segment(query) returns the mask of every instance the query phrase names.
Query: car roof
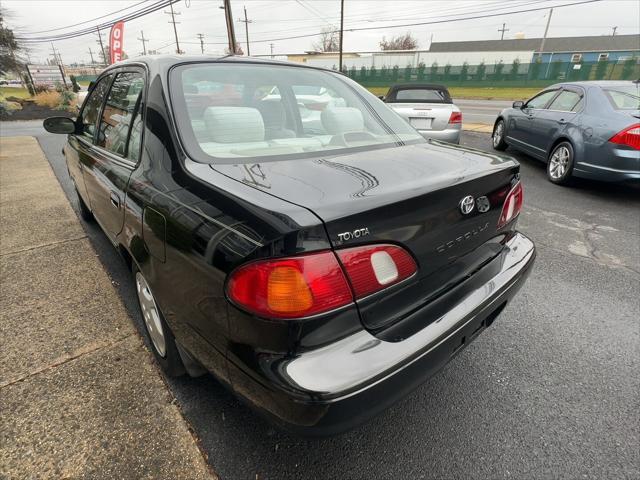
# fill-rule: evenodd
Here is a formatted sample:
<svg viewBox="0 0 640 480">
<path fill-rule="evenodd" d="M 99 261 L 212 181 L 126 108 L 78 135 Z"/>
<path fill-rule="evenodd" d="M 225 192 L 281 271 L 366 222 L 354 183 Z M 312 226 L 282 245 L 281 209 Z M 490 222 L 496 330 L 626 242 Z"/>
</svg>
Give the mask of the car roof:
<svg viewBox="0 0 640 480">
<path fill-rule="evenodd" d="M 405 83 L 403 84 L 396 84 L 391 86 L 389 90 L 390 92 L 393 91 L 407 89 L 418 89 L 441 90 L 448 90 L 446 86 L 441 84 L 416 83 Z"/>
<path fill-rule="evenodd" d="M 247 63 L 271 65 L 290 66 L 330 72 L 340 74 L 340 72 L 330 69 L 312 66 L 296 62 L 292 62 L 270 59 L 243 56 L 229 55 L 222 56 L 200 55 L 150 55 L 131 58 L 121 61 L 109 66 L 105 71 L 133 65 L 145 64 L 151 73 L 158 72 L 165 72 L 174 65 L 193 63 L 204 63 L 208 62 L 215 63 Z"/>
<path fill-rule="evenodd" d="M 635 81 L 629 80 L 599 80 L 595 81 L 587 81 L 565 82 L 556 84 L 547 88 L 555 87 L 570 86 L 577 86 L 585 88 L 588 87 L 594 87 L 592 86 L 603 88 L 607 87 L 620 86 L 627 86 L 633 84 L 637 84 L 638 82 L 636 79 Z"/>
</svg>

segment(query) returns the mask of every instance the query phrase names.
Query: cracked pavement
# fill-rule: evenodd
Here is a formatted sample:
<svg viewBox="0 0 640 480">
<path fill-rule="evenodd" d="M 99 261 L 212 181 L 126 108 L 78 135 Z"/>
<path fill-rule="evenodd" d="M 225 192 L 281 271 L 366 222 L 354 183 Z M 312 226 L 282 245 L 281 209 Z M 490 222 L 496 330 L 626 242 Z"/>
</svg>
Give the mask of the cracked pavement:
<svg viewBox="0 0 640 480">
<path fill-rule="evenodd" d="M 444 369 L 409 396 L 361 428 L 335 438 L 308 441 L 279 432 L 246 407 L 210 376 L 166 380 L 179 408 L 190 423 L 210 465 L 222 479 L 410 478 L 529 479 L 566 478 L 571 479 L 640 478 L 640 403 L 640 274 L 640 189 L 581 181 L 569 188 L 554 186 L 545 179 L 545 164 L 510 150 L 506 151 L 520 160 L 526 205 L 520 219 L 520 228 L 538 245 L 538 257 L 529 281 L 490 328 Z M 95 225 L 82 224 L 86 236 L 114 283 L 120 299 L 140 332 L 142 326 L 129 273 L 106 238 Z M 60 151 L 64 138 L 46 134 L 27 122 L 12 129 L 36 135 L 74 209 L 78 209 Z M 461 143 L 490 151 L 489 135 L 464 131 Z"/>
</svg>

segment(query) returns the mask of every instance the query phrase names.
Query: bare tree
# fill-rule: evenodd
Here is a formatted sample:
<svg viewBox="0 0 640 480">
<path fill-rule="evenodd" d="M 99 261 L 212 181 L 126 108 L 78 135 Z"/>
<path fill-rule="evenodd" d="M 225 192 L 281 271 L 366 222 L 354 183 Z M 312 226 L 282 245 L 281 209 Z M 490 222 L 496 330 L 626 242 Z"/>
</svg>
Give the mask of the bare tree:
<svg viewBox="0 0 640 480">
<path fill-rule="evenodd" d="M 384 36 L 379 43 L 381 50 L 412 50 L 417 49 L 419 45 L 417 39 L 412 36 L 410 32 L 407 32 L 406 34 L 394 37 L 388 40 Z"/>
<path fill-rule="evenodd" d="M 315 51 L 326 52 L 335 52 L 339 51 L 339 31 L 332 27 L 328 27 L 323 29 L 320 36 L 320 41 L 313 43 L 313 47 Z"/>
</svg>

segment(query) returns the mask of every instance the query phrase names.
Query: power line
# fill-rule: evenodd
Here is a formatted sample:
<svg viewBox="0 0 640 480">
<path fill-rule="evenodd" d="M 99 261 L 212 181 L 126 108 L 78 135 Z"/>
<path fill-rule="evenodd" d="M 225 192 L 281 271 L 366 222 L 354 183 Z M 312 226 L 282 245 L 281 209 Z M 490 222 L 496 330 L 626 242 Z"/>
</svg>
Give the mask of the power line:
<svg viewBox="0 0 640 480">
<path fill-rule="evenodd" d="M 71 32 L 62 33 L 57 35 L 41 36 L 31 37 L 17 36 L 16 39 L 23 43 L 38 43 L 62 40 L 82 36 L 93 32 L 97 29 L 104 29 L 109 28 L 119 21 L 125 22 L 136 19 L 159 10 L 180 0 L 162 0 L 162 1 L 126 15 L 117 19 L 105 22 L 94 26 Z"/>
</svg>

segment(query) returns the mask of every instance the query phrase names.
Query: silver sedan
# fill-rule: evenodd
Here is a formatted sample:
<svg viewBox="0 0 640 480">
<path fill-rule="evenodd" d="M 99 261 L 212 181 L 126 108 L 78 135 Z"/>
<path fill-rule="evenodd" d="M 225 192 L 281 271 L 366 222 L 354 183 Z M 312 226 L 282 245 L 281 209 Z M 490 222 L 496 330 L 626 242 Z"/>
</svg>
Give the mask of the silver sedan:
<svg viewBox="0 0 640 480">
<path fill-rule="evenodd" d="M 392 86 L 382 100 L 403 117 L 424 137 L 428 139 L 434 139 L 459 144 L 462 126 L 462 114 L 460 110 L 453 102 L 447 88 L 443 85 L 431 84 L 402 84 Z"/>
</svg>

